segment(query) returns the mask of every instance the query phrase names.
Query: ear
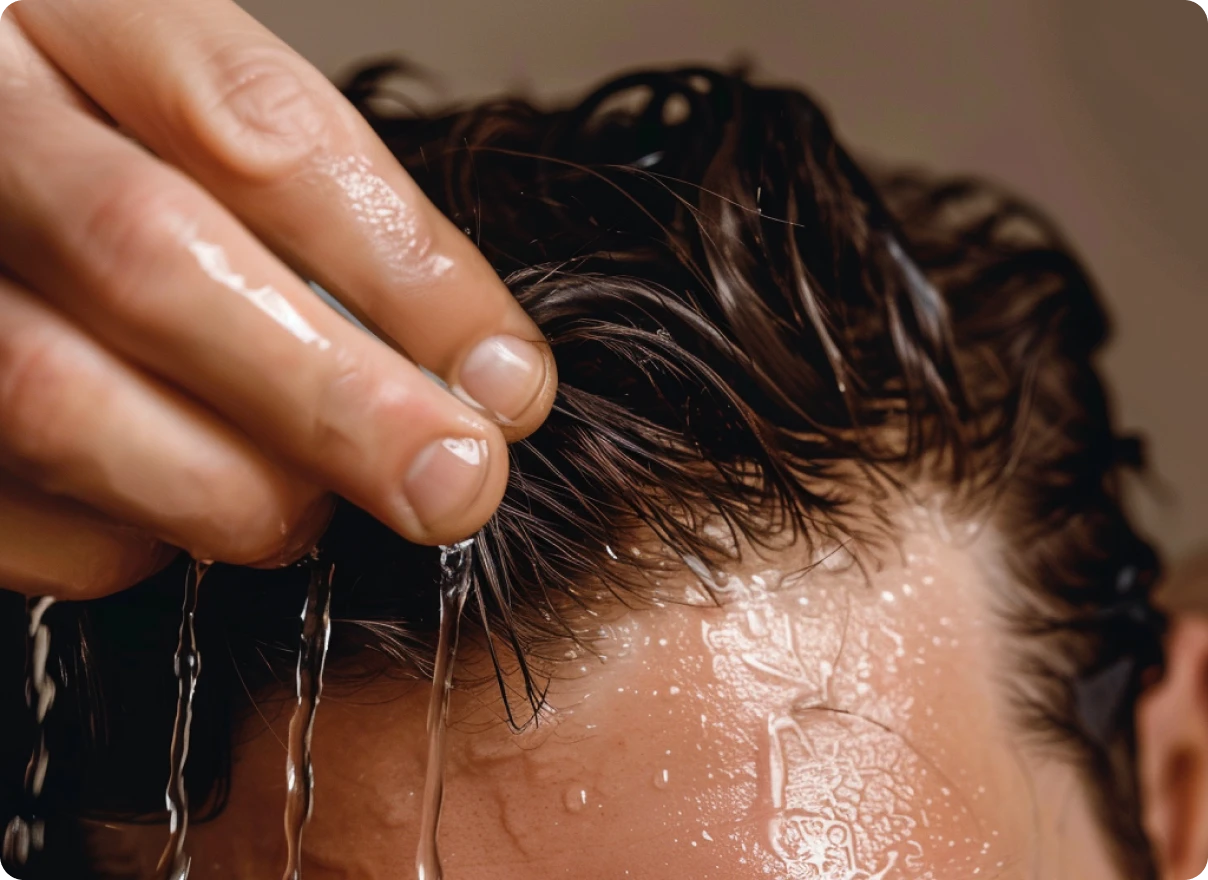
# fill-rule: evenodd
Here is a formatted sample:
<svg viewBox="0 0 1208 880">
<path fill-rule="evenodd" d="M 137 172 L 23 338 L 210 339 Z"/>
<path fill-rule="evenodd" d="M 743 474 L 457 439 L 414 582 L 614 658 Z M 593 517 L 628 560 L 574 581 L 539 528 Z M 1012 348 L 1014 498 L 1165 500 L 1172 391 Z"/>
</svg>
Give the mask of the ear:
<svg viewBox="0 0 1208 880">
<path fill-rule="evenodd" d="M 1208 615 L 1187 615 L 1176 619 L 1167 643 L 1167 666 L 1164 678 L 1139 699 L 1137 711 L 1138 764 L 1141 789 L 1143 822 L 1157 859 L 1162 880 L 1187 880 L 1199 877 L 1208 862 Z"/>
</svg>

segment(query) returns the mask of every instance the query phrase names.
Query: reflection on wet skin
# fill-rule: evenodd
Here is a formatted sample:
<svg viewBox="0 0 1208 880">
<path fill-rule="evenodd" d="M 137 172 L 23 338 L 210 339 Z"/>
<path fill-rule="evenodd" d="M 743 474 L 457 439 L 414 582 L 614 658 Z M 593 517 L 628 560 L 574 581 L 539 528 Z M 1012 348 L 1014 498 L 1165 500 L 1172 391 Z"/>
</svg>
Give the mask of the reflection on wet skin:
<svg viewBox="0 0 1208 880">
<path fill-rule="evenodd" d="M 855 576 L 803 577 L 794 585 L 774 569 L 743 577 L 729 576 L 721 587 L 730 604 L 701 623 L 702 641 L 720 687 L 729 693 L 732 723 L 762 718 L 766 743 L 757 773 L 773 814 L 767 823 L 767 845 L 779 864 L 772 871 L 795 880 L 879 880 L 888 876 L 931 877 L 947 862 L 975 876 L 990 866 L 991 843 L 975 841 L 967 807 L 946 784 L 936 789 L 928 762 L 911 748 L 908 735 L 916 708 L 916 679 L 925 674 L 929 655 L 940 649 L 959 649 L 959 640 L 945 634 L 952 622 L 946 617 L 904 635 L 903 628 L 913 622 L 911 608 L 920 590 L 934 590 L 933 560 L 916 554 L 901 583 L 890 589 L 862 587 Z"/>
<path fill-rule="evenodd" d="M 857 825 L 864 810 L 862 798 L 874 786 L 880 786 L 876 791 L 882 798 L 905 804 L 912 793 L 907 786 L 896 786 L 889 769 L 882 769 L 885 779 L 869 779 L 870 774 L 852 764 L 846 773 L 832 771 L 836 755 L 819 753 L 814 735 L 807 735 L 793 718 L 773 717 L 769 722 L 770 755 L 768 773 L 773 805 L 779 814 L 768 823 L 771 848 L 782 861 L 791 878 L 841 878 L 845 880 L 882 880 L 898 861 L 899 851 L 891 848 L 884 856 L 884 867 L 872 874 L 859 868 L 862 853 L 871 849 L 867 825 Z M 876 816 L 889 826 L 887 838 L 898 844 L 917 824 L 904 813 Z M 837 786 L 814 791 L 815 786 L 794 784 L 792 769 L 802 776 L 829 774 Z M 915 840 L 905 840 L 903 846 L 911 852 L 904 864 L 915 871 L 922 866 L 922 848 Z M 877 804 L 884 811 L 893 810 L 894 802 Z M 845 740 L 851 731 L 839 730 L 838 735 Z"/>
</svg>

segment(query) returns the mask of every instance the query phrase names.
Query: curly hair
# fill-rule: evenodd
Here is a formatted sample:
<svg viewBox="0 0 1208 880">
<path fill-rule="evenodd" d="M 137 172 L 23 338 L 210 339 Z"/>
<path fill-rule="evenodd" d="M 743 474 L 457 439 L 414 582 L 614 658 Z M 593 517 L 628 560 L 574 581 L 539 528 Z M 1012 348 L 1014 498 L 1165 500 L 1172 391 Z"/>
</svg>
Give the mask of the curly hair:
<svg viewBox="0 0 1208 880">
<path fill-rule="evenodd" d="M 894 503 L 926 486 L 941 489 L 955 514 L 994 525 L 1002 536 L 1003 614 L 1017 632 L 1016 704 L 1021 732 L 1042 736 L 1080 767 L 1128 877 L 1157 876 L 1139 818 L 1132 707 L 1149 671 L 1161 665 L 1161 620 L 1147 600 L 1157 560 L 1122 510 L 1118 484 L 1122 468 L 1140 465 L 1139 443 L 1116 434 L 1094 360 L 1108 326 L 1090 280 L 1053 227 L 1035 211 L 981 181 L 862 169 L 837 139 L 822 109 L 799 89 L 756 86 L 745 75 L 695 67 L 637 73 L 612 80 L 575 105 L 551 110 L 511 98 L 433 114 L 416 113 L 392 97 L 393 64 L 356 72 L 343 89 L 437 206 L 472 237 L 550 341 L 562 380 L 554 410 L 538 433 L 511 447 L 511 477 L 502 506 L 479 536 L 471 620 L 493 659 L 508 716 L 516 727 L 529 721 L 567 640 L 584 640 L 567 609 L 647 599 L 651 561 L 611 551 L 636 532 L 651 536 L 673 558 L 722 563 L 730 551 L 714 525 L 755 549 L 892 539 Z M 49 731 L 51 846 L 30 869 L 60 877 L 80 816 L 148 817 L 160 810 L 175 683 L 170 665 L 185 561 L 131 592 L 49 611 L 60 696 Z M 206 669 L 197 692 L 188 786 L 192 802 L 222 809 L 239 722 L 293 667 L 306 566 L 269 573 L 216 565 L 206 581 L 196 623 Z M 435 630 L 437 551 L 409 544 L 346 504 L 321 543 L 323 561 L 335 566 L 331 678 L 352 683 L 380 674 L 429 674 Z M 0 701 L 15 718 L 24 700 L 18 642 L 25 615 L 19 601 L 7 597 L 0 607 Z M 0 750 L 0 808 L 19 812 L 29 731 Z"/>
</svg>

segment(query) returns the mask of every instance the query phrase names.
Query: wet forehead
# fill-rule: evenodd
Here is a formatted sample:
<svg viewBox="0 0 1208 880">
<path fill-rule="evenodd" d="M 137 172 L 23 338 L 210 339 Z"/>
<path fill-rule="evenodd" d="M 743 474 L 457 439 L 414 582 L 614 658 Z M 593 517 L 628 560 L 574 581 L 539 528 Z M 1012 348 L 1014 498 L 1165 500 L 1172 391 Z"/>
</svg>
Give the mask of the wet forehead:
<svg viewBox="0 0 1208 880">
<path fill-rule="evenodd" d="M 968 582 L 976 574 L 963 556 L 927 540 L 906 548 L 903 560 L 868 579 L 857 569 L 818 572 L 790 580 L 774 566 L 711 576 L 728 599 L 724 608 L 669 606 L 652 612 L 631 614 L 606 629 L 611 652 L 602 670 L 587 658 L 552 697 L 557 704 L 550 742 L 524 759 L 563 785 L 564 824 L 579 829 L 568 836 L 582 840 L 605 817 L 616 841 L 661 832 L 655 858 L 693 866 L 693 877 L 762 876 L 843 877 L 914 876 L 960 877 L 996 874 L 1006 852 L 1007 819 L 996 820 L 993 799 L 1017 793 L 1018 769 L 1008 756 L 1010 745 L 990 688 L 989 642 L 993 633 Z M 576 769 L 559 777 L 557 766 Z M 503 802 L 517 797 L 501 790 Z"/>
<path fill-rule="evenodd" d="M 457 700 L 441 847 L 448 877 L 530 878 L 536 869 L 551 877 L 734 880 L 767 876 L 837 880 L 1001 876 L 1024 845 L 1026 800 L 993 687 L 993 627 L 985 620 L 973 581 L 979 576 L 965 555 L 930 539 L 908 542 L 901 560 L 866 578 L 856 569 L 823 571 L 789 582 L 770 564 L 713 576 L 729 600 L 723 608 L 671 604 L 626 615 L 604 626 L 598 649 L 607 659 L 569 656 L 549 695 L 550 708 L 538 730 L 514 737 L 497 723 L 500 708 L 484 695 L 464 694 Z M 399 700 L 332 701 L 320 714 L 316 738 L 319 795 L 307 851 L 317 865 L 358 865 L 366 877 L 396 877 L 399 864 L 411 865 L 423 778 L 423 688 Z M 228 822 L 238 822 L 239 811 L 272 816 L 281 791 L 279 759 L 261 736 L 246 749 Z M 204 844 L 227 859 L 243 858 L 207 829 Z M 261 847 L 274 848 L 278 835 L 268 833 Z"/>
</svg>

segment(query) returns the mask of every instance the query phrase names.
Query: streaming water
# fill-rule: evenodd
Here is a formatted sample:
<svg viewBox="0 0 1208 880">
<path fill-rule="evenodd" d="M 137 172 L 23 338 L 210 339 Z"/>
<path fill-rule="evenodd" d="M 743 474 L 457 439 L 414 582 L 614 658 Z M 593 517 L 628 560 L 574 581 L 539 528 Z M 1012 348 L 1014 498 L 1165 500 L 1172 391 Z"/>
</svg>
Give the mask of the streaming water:
<svg viewBox="0 0 1208 880">
<path fill-rule="evenodd" d="M 209 562 L 193 561 L 186 578 L 178 642 L 174 658 L 174 670 L 178 683 L 178 699 L 171 743 L 168 784 L 165 797 L 169 818 L 169 839 L 157 865 L 157 873 L 166 880 L 187 880 L 191 860 L 183 853 L 188 824 L 188 801 L 184 775 L 188 757 L 194 693 L 201 670 L 201 656 L 197 645 L 194 625 L 199 587 L 209 567 Z"/>
<path fill-rule="evenodd" d="M 34 712 L 36 742 L 25 774 L 25 787 L 29 802 L 30 817 L 15 815 L 6 828 L 3 840 L 3 862 L 12 865 L 24 865 L 32 852 L 42 851 L 46 834 L 44 820 L 37 816 L 37 805 L 44 786 L 49 763 L 49 755 L 45 733 L 45 720 L 54 703 L 56 691 L 55 681 L 47 672 L 50 647 L 50 630 L 44 619 L 45 613 L 55 602 L 54 598 L 47 596 L 27 600 L 27 672 L 26 695 L 27 703 Z"/>
<path fill-rule="evenodd" d="M 301 847 L 304 828 L 310 818 L 313 806 L 314 774 L 311 749 L 315 716 L 322 694 L 324 670 L 330 641 L 331 587 L 335 568 L 329 565 L 325 569 L 316 561 L 312 566 L 308 595 L 302 613 L 302 623 L 296 677 L 297 702 L 289 727 L 286 772 L 287 791 L 284 821 L 288 856 L 284 880 L 300 880 L 302 872 Z"/>
<path fill-rule="evenodd" d="M 440 609 L 440 625 L 427 722 L 429 740 L 420 832 L 416 860 L 417 880 L 441 880 L 443 875 L 437 840 L 444 787 L 447 719 L 459 633 L 459 623 L 472 582 L 473 538 L 455 545 L 441 548 Z"/>
</svg>

